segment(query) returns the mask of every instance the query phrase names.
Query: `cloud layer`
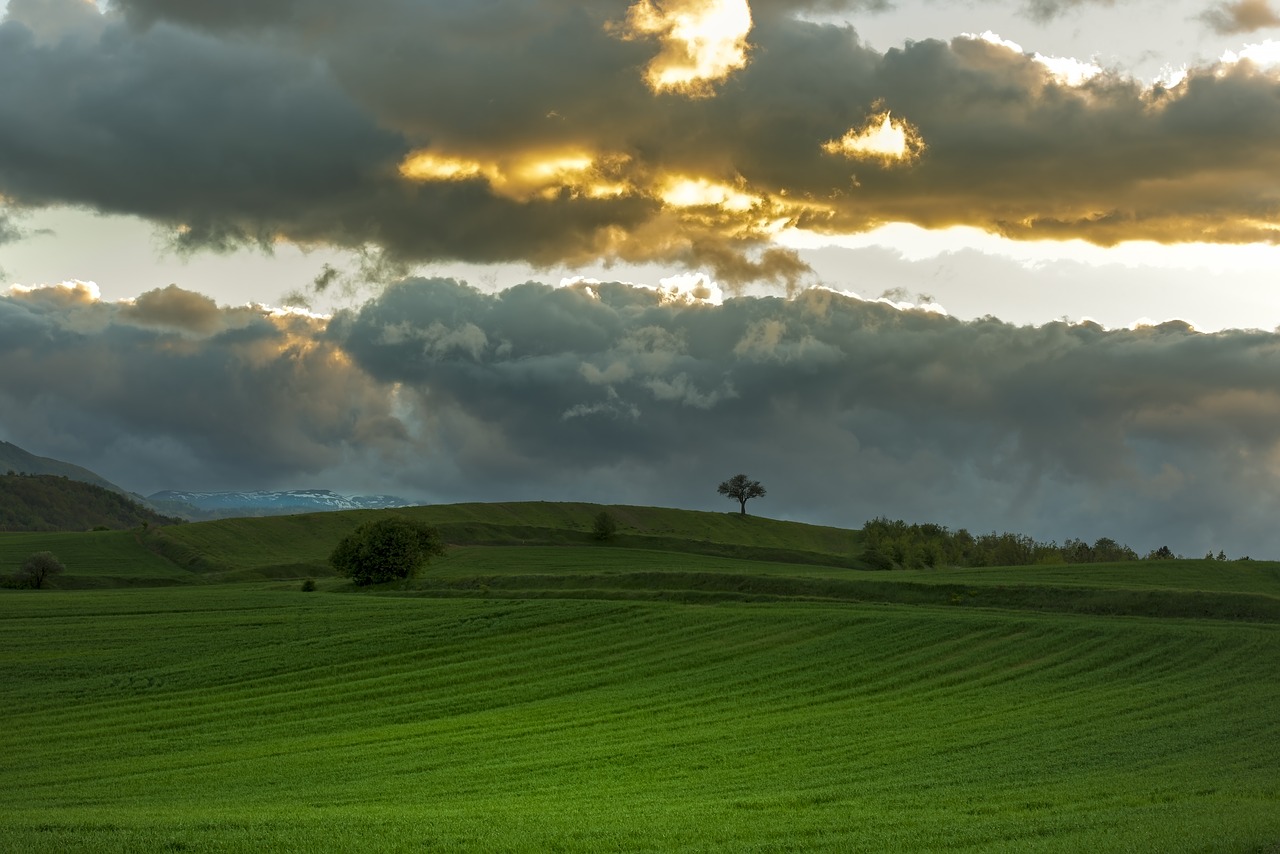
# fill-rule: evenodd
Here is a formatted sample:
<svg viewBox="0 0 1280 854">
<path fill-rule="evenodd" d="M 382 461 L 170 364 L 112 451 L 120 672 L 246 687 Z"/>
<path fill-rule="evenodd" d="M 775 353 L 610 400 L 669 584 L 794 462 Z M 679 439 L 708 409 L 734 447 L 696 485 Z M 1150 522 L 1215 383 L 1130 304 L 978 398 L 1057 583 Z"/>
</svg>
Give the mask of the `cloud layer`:
<svg viewBox="0 0 1280 854">
<path fill-rule="evenodd" d="M 1269 0 L 1240 0 L 1236 2 L 1223 2 L 1212 7 L 1203 14 L 1202 18 L 1216 32 L 1223 34 L 1249 33 L 1264 29 L 1280 26 L 1280 17 L 1271 7 Z"/>
<path fill-rule="evenodd" d="M 301 0 L 209 4 L 180 0 L 116 0 L 105 17 L 83 0 L 12 0 L 0 29 L 0 193 L 16 206 L 68 204 L 142 216 L 167 228 L 181 246 L 208 247 L 287 241 L 386 251 L 393 260 L 525 261 L 533 264 L 656 261 L 711 270 L 727 285 L 758 279 L 795 285 L 806 271 L 794 255 L 771 242 L 784 226 L 850 233 L 897 220 L 932 227 L 967 224 L 1016 238 L 1081 238 L 1105 245 L 1125 239 L 1275 242 L 1280 197 L 1271 178 L 1280 166 L 1280 78 L 1249 60 L 1192 68 L 1176 88 L 1153 87 L 1109 71 L 1071 76 L 1037 56 L 977 37 L 915 42 L 881 53 L 862 44 L 853 29 L 797 19 L 796 12 L 878 5 L 788 0 L 670 0 L 664 3 L 501 0 L 485 3 Z M 1267 3 L 1238 3 L 1218 9 L 1227 28 L 1248 29 L 1271 12 Z M 1049 15 L 1069 3 L 1036 4 Z"/>
<path fill-rule="evenodd" d="M 1113 536 L 1144 550 L 1163 544 L 1192 555 L 1212 548 L 1275 557 L 1280 457 L 1280 343 L 1267 332 L 1196 333 L 1179 323 L 1114 332 L 1089 324 L 1018 327 L 990 319 L 968 322 L 813 288 L 793 298 L 735 298 L 716 305 L 711 288 L 652 290 L 613 283 L 581 283 L 560 289 L 532 282 L 490 295 L 449 280 L 407 280 L 359 308 L 326 320 L 253 308 L 226 308 L 176 286 L 151 292 L 130 303 L 102 303 L 87 285 L 9 292 L 0 302 L 0 432 L 19 445 L 84 464 L 133 489 L 310 487 L 397 492 L 425 500 L 584 499 L 722 509 L 714 484 L 742 470 L 769 487 L 759 513 L 854 526 L 879 513 L 982 530 L 1013 528 L 1045 538 Z"/>
</svg>

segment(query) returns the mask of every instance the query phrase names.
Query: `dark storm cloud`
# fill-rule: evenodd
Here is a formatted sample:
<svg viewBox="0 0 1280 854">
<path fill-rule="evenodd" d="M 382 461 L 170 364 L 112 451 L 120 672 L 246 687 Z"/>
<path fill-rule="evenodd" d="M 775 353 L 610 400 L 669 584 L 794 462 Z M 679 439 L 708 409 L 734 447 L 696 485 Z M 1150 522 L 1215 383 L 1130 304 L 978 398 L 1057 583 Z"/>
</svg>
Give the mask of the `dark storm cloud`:
<svg viewBox="0 0 1280 854">
<path fill-rule="evenodd" d="M 374 378 L 412 390 L 439 447 L 473 482 L 455 487 L 489 494 L 512 487 L 535 498 L 585 494 L 604 500 L 640 500 L 715 507 L 708 485 L 722 474 L 746 469 L 769 484 L 773 513 L 852 524 L 881 512 L 979 527 L 1018 523 L 1046 537 L 1122 531 L 1143 544 L 1162 539 L 1189 550 L 1211 541 L 1277 547 L 1257 505 L 1275 506 L 1270 472 L 1280 461 L 1280 397 L 1273 387 L 1280 350 L 1272 333 L 1242 332 L 1200 335 L 1179 324 L 1111 333 L 1093 325 L 1018 327 L 991 320 L 968 323 L 811 289 L 793 299 L 735 299 L 717 307 L 671 299 L 656 292 L 610 283 L 557 289 L 531 283 L 491 296 L 445 280 L 398 285 L 359 311 L 336 316 L 328 332 Z"/>
<path fill-rule="evenodd" d="M 446 280 L 409 280 L 328 321 L 222 306 L 175 287 L 154 291 L 131 303 L 102 304 L 86 288 L 61 287 L 0 296 L 0 428 L 12 442 L 89 466 L 128 487 L 312 487 L 401 493 L 433 500 L 582 499 L 719 509 L 713 485 L 740 470 L 767 484 L 767 514 L 856 526 L 879 513 L 976 529 L 1017 528 L 1044 538 L 1114 536 L 1143 549 L 1165 544 L 1189 554 L 1213 547 L 1273 556 L 1280 552 L 1274 524 L 1280 464 L 1280 338 L 1266 331 L 1197 334 L 1181 323 L 1112 332 L 1091 324 L 1018 327 L 992 319 L 969 322 L 813 289 L 792 298 L 740 298 L 710 305 L 675 289 L 662 292 L 613 283 L 553 287 L 529 282 L 492 295 Z"/>
<path fill-rule="evenodd" d="M 1200 17 L 1215 31 L 1223 35 L 1255 32 L 1259 30 L 1280 26 L 1280 17 L 1272 8 L 1269 0 L 1239 0 L 1239 2 L 1220 3 L 1205 11 Z"/>
<path fill-rule="evenodd" d="M 280 237 L 304 243 L 331 243 L 356 248 L 372 243 L 414 259 L 455 256 L 482 260 L 527 259 L 553 261 L 591 237 L 602 222 L 628 226 L 650 205 L 634 200 L 572 204 L 554 198 L 526 204 L 494 196 L 475 184 L 409 185 L 398 177 L 396 166 L 409 147 L 402 134 L 379 125 L 378 117 L 343 93 L 322 61 L 248 38 L 220 38 L 160 21 L 139 30 L 112 22 L 99 40 L 66 39 L 45 43 L 18 19 L 0 25 L 0 192 L 28 205 L 64 203 L 87 204 L 104 211 L 138 214 L 175 227 L 180 245 L 224 247 L 248 241 L 268 246 Z"/>
<path fill-rule="evenodd" d="M 274 316 L 262 310 L 217 308 L 208 298 L 173 287 L 144 294 L 133 303 L 109 304 L 98 301 L 86 286 L 13 292 L 0 300 L 0 422 L 19 443 L 37 443 L 48 452 L 83 460 L 133 489 L 161 488 L 186 475 L 210 487 L 228 487 L 331 469 L 366 444 L 375 452 L 391 452 L 403 434 L 398 422 L 389 414 L 387 395 L 321 338 L 322 323 L 302 316 Z"/>
<path fill-rule="evenodd" d="M 1280 199 L 1270 178 L 1280 166 L 1280 81 L 1248 63 L 1195 69 L 1177 89 L 1150 88 L 1111 73 L 1069 87 L 1033 58 L 980 40 L 920 41 L 882 53 L 862 45 L 853 29 L 798 20 L 794 13 L 839 8 L 871 13 L 881 4 L 756 0 L 742 67 L 726 70 L 695 93 L 652 92 L 644 78 L 671 33 L 628 31 L 627 1 L 501 0 L 485 3 L 307 0 L 208 4 L 175 0 L 121 0 L 105 18 L 78 0 L 18 0 L 0 27 L 0 193 L 23 206 L 70 204 L 139 215 L 172 228 L 179 244 L 194 247 L 289 241 L 381 251 L 398 263 L 446 259 L 578 264 L 602 260 L 653 261 L 711 269 L 727 284 L 760 278 L 793 284 L 806 273 L 794 254 L 770 246 L 774 230 L 788 221 L 831 232 L 858 231 L 895 219 L 932 227 L 965 223 L 1018 238 L 1272 241 Z M 919 130 L 925 148 L 909 163 L 822 147 L 875 125 L 885 112 Z M 1048 15 L 1070 3 L 1036 6 Z"/>
</svg>

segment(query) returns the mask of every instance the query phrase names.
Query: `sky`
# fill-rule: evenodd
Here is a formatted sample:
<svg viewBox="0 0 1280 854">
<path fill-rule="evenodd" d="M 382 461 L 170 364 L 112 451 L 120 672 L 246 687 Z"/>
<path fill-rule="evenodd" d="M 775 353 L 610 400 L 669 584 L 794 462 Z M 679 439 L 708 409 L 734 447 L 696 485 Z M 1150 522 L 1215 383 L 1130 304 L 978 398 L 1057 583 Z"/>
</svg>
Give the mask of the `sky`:
<svg viewBox="0 0 1280 854">
<path fill-rule="evenodd" d="M 877 515 L 1053 539 L 1113 537 L 1137 548 L 1279 557 L 1280 303 L 1280 212 L 1280 4 L 1264 0 L 664 0 L 483 0 L 234 0 L 0 0 L 0 439 L 85 466 L 134 491 L 317 488 L 402 495 L 415 501 L 586 500 L 731 510 L 714 486 L 741 471 L 769 488 L 751 507 L 764 515 L 854 527 Z"/>
</svg>

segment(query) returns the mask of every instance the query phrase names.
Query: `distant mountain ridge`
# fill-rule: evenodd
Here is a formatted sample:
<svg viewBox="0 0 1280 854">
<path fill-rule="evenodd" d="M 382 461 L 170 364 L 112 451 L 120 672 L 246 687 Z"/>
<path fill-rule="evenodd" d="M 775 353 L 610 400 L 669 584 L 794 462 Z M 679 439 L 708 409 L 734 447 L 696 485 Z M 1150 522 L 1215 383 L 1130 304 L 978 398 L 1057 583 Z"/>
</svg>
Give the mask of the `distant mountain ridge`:
<svg viewBox="0 0 1280 854">
<path fill-rule="evenodd" d="M 35 455 L 9 442 L 0 441 L 0 476 L 11 471 L 18 474 L 51 475 L 65 477 L 75 481 L 92 484 L 123 495 L 130 495 L 127 491 L 85 468 L 59 460 Z"/>
<path fill-rule="evenodd" d="M 259 516 L 331 511 L 393 508 L 413 506 L 411 502 L 399 497 L 386 495 L 348 496 L 324 489 L 283 491 L 209 492 L 168 490 L 155 493 L 147 497 L 148 502 L 166 511 L 201 518 L 213 518 L 233 516 Z"/>
</svg>

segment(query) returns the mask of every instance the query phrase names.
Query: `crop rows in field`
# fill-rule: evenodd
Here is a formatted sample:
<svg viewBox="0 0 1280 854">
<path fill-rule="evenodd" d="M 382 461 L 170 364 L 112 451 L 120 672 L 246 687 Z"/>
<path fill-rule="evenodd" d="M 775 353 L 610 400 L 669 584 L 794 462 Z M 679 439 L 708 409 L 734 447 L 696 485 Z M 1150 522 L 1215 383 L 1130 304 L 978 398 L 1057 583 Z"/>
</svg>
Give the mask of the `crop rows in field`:
<svg viewBox="0 0 1280 854">
<path fill-rule="evenodd" d="M 298 592 L 228 586 L 7 598 L 0 642 L 9 712 L 0 742 L 0 850 L 236 850 L 353 847 L 394 850 L 435 846 L 492 849 L 777 850 L 791 846 L 853 849 L 1096 850 L 1242 850 L 1280 840 L 1280 727 L 1274 671 L 1280 640 L 1274 626 L 969 612 L 936 608 L 799 604 L 697 606 L 619 601 L 430 599 Z"/>
</svg>

